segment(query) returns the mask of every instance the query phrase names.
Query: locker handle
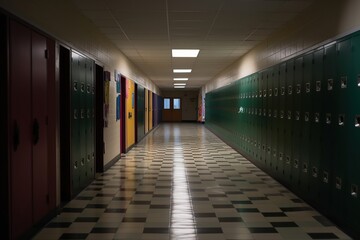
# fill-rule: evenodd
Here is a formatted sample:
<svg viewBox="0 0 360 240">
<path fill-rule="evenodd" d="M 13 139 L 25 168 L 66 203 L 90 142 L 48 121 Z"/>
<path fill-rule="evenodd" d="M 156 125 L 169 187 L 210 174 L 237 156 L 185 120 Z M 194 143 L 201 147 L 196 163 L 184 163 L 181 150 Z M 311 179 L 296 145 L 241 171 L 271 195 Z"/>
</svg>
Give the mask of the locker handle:
<svg viewBox="0 0 360 240">
<path fill-rule="evenodd" d="M 33 126 L 33 144 L 36 145 L 38 143 L 39 139 L 39 134 L 40 128 L 39 123 L 37 119 L 34 119 Z"/>
<path fill-rule="evenodd" d="M 13 140 L 13 150 L 16 151 L 17 151 L 17 149 L 20 143 L 20 132 L 18 124 L 16 120 L 14 122 L 14 126 L 13 135 L 14 133 Z"/>
</svg>

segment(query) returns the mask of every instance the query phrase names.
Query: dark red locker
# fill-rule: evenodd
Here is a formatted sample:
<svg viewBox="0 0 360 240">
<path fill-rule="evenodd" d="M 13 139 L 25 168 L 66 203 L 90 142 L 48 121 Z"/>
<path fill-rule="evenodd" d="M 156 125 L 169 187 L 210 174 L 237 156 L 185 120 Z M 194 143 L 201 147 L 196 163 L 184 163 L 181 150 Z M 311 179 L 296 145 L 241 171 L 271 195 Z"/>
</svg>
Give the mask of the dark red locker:
<svg viewBox="0 0 360 240">
<path fill-rule="evenodd" d="M 33 147 L 33 207 L 34 211 L 33 216 L 34 223 L 38 221 L 45 216 L 48 211 L 48 185 L 47 140 L 47 53 L 47 39 L 41 35 L 40 35 L 32 31 L 32 125 L 33 137 L 32 141 Z"/>
<path fill-rule="evenodd" d="M 9 46 L 10 64 L 10 70 L 9 74 L 10 82 L 10 104 L 11 108 L 10 113 L 11 118 L 10 122 L 11 128 L 10 140 L 12 144 L 10 156 L 10 184 L 11 232 L 11 238 L 18 238 L 24 232 L 30 228 L 32 224 L 32 166 L 31 153 L 32 149 L 31 114 L 31 31 L 27 28 L 11 20 L 10 25 L 10 42 Z"/>
</svg>

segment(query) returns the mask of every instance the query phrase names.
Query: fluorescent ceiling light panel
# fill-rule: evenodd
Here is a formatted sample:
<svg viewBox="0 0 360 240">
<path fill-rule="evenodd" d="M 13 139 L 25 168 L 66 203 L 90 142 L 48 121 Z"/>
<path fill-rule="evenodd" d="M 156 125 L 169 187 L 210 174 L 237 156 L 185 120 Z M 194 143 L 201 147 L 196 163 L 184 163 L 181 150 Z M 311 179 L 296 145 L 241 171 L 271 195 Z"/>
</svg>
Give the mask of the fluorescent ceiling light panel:
<svg viewBox="0 0 360 240">
<path fill-rule="evenodd" d="M 172 49 L 172 57 L 192 57 L 194 58 L 198 56 L 200 50 L 198 49 Z"/>
<path fill-rule="evenodd" d="M 174 88 L 185 88 L 185 86 L 174 86 Z"/>
<path fill-rule="evenodd" d="M 185 86 L 187 84 L 185 83 L 174 83 L 174 86 Z"/>
<path fill-rule="evenodd" d="M 192 69 L 173 69 L 173 73 L 191 73 L 192 71 Z"/>
<path fill-rule="evenodd" d="M 189 79 L 187 78 L 174 78 L 174 81 L 186 81 Z"/>
</svg>

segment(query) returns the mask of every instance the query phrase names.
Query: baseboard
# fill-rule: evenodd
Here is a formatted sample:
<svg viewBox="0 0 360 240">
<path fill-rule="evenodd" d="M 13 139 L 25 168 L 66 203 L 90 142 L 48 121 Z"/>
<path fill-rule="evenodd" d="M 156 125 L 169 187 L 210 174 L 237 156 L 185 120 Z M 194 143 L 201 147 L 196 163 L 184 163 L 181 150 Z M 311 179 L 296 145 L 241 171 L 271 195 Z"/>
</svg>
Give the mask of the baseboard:
<svg viewBox="0 0 360 240">
<path fill-rule="evenodd" d="M 121 157 L 121 154 L 119 154 L 116 156 L 110 161 L 106 164 L 105 164 L 103 173 L 104 172 L 106 171 L 113 166 Z"/>
</svg>

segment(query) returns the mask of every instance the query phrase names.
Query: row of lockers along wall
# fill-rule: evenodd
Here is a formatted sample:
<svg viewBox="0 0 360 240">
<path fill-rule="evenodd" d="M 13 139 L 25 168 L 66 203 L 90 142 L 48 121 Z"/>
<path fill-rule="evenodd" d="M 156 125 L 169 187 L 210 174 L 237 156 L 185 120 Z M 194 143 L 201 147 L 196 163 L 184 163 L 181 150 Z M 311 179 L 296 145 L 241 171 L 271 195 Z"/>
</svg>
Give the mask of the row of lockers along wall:
<svg viewBox="0 0 360 240">
<path fill-rule="evenodd" d="M 206 94 L 206 125 L 217 134 L 262 168 L 291 189 L 337 223 L 348 229 L 351 233 L 360 236 L 359 228 L 360 224 L 360 153 L 359 149 L 360 125 L 360 33 L 354 33 L 331 44 L 323 46 L 304 54 L 241 79 L 229 85 Z"/>
<path fill-rule="evenodd" d="M 94 64 L 93 60 L 87 58 L 73 51 L 71 52 L 71 85 L 72 89 L 71 94 L 71 113 L 72 118 L 71 123 L 71 149 L 72 171 L 72 188 L 74 193 L 78 192 L 89 184 L 93 180 L 95 172 L 95 101 L 94 68 Z"/>
<path fill-rule="evenodd" d="M 72 181 L 72 191 L 74 195 L 79 192 L 84 188 L 94 179 L 95 169 L 95 102 L 94 61 L 72 50 L 71 55 L 71 109 L 72 114 L 71 127 L 71 141 Z M 126 94 L 125 101 L 125 128 L 125 134 L 126 148 L 130 147 L 134 144 L 142 139 L 148 131 L 159 124 L 161 117 L 161 97 L 155 94 L 129 79 L 124 82 L 126 91 L 130 91 Z M 132 98 L 135 97 L 136 90 L 136 100 Z M 135 139 L 135 132 L 137 134 Z"/>
</svg>

